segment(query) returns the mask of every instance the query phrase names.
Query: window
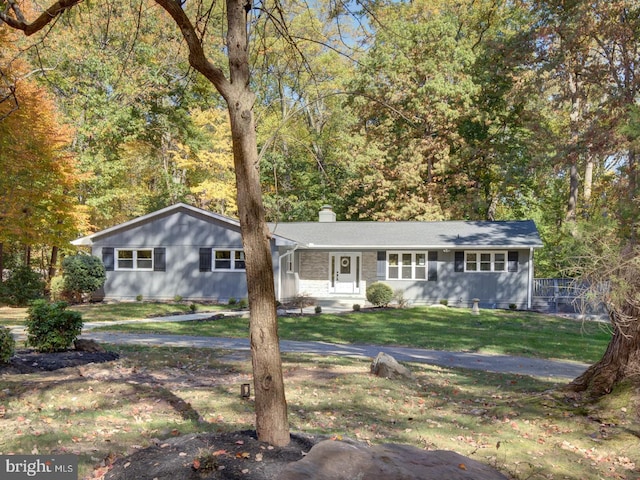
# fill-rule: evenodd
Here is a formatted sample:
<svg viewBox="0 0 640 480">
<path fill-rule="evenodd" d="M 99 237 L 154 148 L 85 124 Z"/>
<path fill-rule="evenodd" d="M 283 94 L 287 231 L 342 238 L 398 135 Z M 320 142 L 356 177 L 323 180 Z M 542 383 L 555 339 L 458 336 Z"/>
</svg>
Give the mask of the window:
<svg viewBox="0 0 640 480">
<path fill-rule="evenodd" d="M 484 251 L 480 252 L 470 252 L 468 251 L 464 253 L 464 267 L 466 272 L 503 272 L 507 271 L 507 252 L 488 252 Z"/>
<path fill-rule="evenodd" d="M 223 249 L 200 248 L 199 270 L 202 272 L 216 270 L 245 270 L 245 258 L 243 250 Z"/>
<path fill-rule="evenodd" d="M 153 249 L 140 249 L 136 250 L 126 249 L 116 249 L 116 270 L 153 270 Z"/>
<path fill-rule="evenodd" d="M 387 252 L 387 279 L 420 280 L 433 280 L 437 279 L 434 275 L 428 276 L 429 267 L 434 271 L 437 267 L 437 258 L 427 254 L 427 252 Z"/>
</svg>

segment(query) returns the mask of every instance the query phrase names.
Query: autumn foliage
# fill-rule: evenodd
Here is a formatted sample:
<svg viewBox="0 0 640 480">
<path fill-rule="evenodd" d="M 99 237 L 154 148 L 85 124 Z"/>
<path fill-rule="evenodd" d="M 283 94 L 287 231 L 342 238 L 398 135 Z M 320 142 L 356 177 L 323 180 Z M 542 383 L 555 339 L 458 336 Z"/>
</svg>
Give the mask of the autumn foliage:
<svg viewBox="0 0 640 480">
<path fill-rule="evenodd" d="M 53 98 L 35 82 L 32 74 L 36 71 L 23 60 L 16 57 L 16 52 L 6 33 L 0 32 L 0 171 L 0 243 L 17 242 L 24 245 L 44 244 L 52 246 L 62 246 L 75 237 L 85 221 L 85 214 L 72 195 L 77 179 L 75 160 L 67 151 L 73 134 L 72 130 L 61 122 Z"/>
</svg>

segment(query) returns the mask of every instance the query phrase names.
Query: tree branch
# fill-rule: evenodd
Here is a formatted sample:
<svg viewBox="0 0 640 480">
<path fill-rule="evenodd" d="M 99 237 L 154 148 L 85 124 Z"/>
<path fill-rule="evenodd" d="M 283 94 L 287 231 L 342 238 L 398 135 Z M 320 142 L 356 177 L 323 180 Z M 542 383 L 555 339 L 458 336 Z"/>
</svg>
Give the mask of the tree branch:
<svg viewBox="0 0 640 480">
<path fill-rule="evenodd" d="M 5 23 L 10 27 L 14 29 L 23 31 L 25 35 L 29 36 L 40 31 L 59 15 L 68 9 L 82 2 L 84 0 L 59 0 L 54 3 L 41 14 L 33 21 L 29 23 L 24 16 L 20 8 L 14 0 L 0 0 L 0 6 L 9 6 L 4 11 L 0 11 L 0 21 Z M 11 10 L 15 16 L 10 15 Z"/>
<path fill-rule="evenodd" d="M 207 58 L 203 49 L 201 40 L 197 34 L 196 30 L 183 9 L 181 3 L 176 0 L 155 0 L 155 2 L 169 14 L 179 28 L 188 47 L 189 53 L 189 62 L 191 66 L 207 78 L 216 88 L 226 100 L 229 94 L 230 84 L 226 78 L 223 71 L 211 63 Z"/>
</svg>

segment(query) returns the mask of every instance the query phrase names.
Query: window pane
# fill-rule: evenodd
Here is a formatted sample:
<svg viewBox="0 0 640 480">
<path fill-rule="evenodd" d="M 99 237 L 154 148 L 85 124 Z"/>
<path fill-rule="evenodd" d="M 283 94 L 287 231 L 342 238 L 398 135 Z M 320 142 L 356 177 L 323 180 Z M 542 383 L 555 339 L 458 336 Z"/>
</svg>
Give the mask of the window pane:
<svg viewBox="0 0 640 480">
<path fill-rule="evenodd" d="M 215 269 L 231 269 L 231 251 L 215 251 L 215 258 L 214 265 Z"/>
<path fill-rule="evenodd" d="M 118 269 L 133 269 L 133 250 L 118 250 Z"/>
<path fill-rule="evenodd" d="M 489 253 L 483 253 L 481 254 L 480 255 L 480 270 L 483 271 L 491 271 L 491 254 Z"/>
<path fill-rule="evenodd" d="M 235 259 L 234 268 L 237 269 L 245 269 L 245 259 L 244 252 L 242 251 L 235 251 Z M 289 271 L 293 270 L 290 266 Z"/>
<path fill-rule="evenodd" d="M 137 250 L 137 255 L 136 264 L 138 269 L 150 269 L 153 267 L 152 258 L 152 250 Z"/>
<path fill-rule="evenodd" d="M 411 279 L 412 277 L 412 254 L 408 253 L 404 253 L 403 255 L 402 253 L 402 278 L 405 279 Z"/>
<path fill-rule="evenodd" d="M 494 255 L 494 271 L 505 271 L 506 268 L 505 255 L 504 253 L 497 253 L 495 254 Z"/>
<path fill-rule="evenodd" d="M 399 267 L 398 269 L 399 261 L 399 254 L 389 254 L 388 259 L 389 268 L 388 269 L 388 279 L 399 279 Z"/>
<path fill-rule="evenodd" d="M 477 261 L 477 254 L 475 253 L 466 253 L 466 263 L 465 267 L 466 271 L 476 271 L 478 270 Z"/>
<path fill-rule="evenodd" d="M 426 253 L 415 253 L 415 279 L 419 279 L 421 280 L 426 279 Z"/>
</svg>

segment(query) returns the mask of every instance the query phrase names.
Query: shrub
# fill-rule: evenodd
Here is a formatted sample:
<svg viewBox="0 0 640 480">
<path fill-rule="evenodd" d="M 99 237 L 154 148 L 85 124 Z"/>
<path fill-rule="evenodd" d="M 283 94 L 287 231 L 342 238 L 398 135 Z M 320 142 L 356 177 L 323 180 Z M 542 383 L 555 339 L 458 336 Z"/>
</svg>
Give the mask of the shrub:
<svg viewBox="0 0 640 480">
<path fill-rule="evenodd" d="M 356 312 L 361 310 L 361 305 L 359 304 L 354 304 L 352 308 L 354 312 L 355 310 Z"/>
<path fill-rule="evenodd" d="M 98 290 L 103 287 L 106 279 L 106 275 L 104 265 L 99 257 L 83 254 L 78 254 L 64 258 L 62 264 L 64 283 L 64 291 L 69 293 L 67 294 L 76 301 L 82 301 L 83 295 L 90 294 Z"/>
<path fill-rule="evenodd" d="M 320 314 L 322 311 L 322 307 L 319 305 L 318 304 L 315 308 L 315 312 L 316 314 Z"/>
<path fill-rule="evenodd" d="M 9 329 L 5 327 L 0 327 L 0 364 L 4 364 L 8 363 L 10 359 L 13 355 L 15 351 L 15 340 Z"/>
<path fill-rule="evenodd" d="M 195 303 L 191 303 L 189 306 L 190 311 L 195 313 L 197 309 L 197 305 Z"/>
<path fill-rule="evenodd" d="M 175 296 L 174 294 L 174 302 L 178 303 L 182 302 L 183 298 L 181 295 L 176 294 Z"/>
<path fill-rule="evenodd" d="M 1 289 L 0 296 L 2 302 L 14 306 L 18 306 L 22 307 L 27 306 L 30 301 L 44 297 L 45 283 L 42 279 L 41 275 L 34 271 L 29 266 L 21 266 L 14 269 L 8 279 L 4 282 L 0 284 Z"/>
<path fill-rule="evenodd" d="M 366 293 L 366 297 L 369 302 L 375 306 L 387 306 L 391 301 L 393 299 L 394 293 L 391 287 L 384 283 L 380 282 L 376 282 L 371 284 L 367 288 Z"/>
<path fill-rule="evenodd" d="M 239 308 L 244 309 L 248 307 L 249 305 L 248 299 L 244 298 L 237 303 L 237 304 Z"/>
<path fill-rule="evenodd" d="M 136 298 L 136 301 L 141 302 L 143 299 L 144 298 L 142 294 L 138 294 L 135 298 Z"/>
<path fill-rule="evenodd" d="M 35 300 L 28 310 L 28 316 L 25 322 L 27 337 L 27 345 L 34 347 L 38 352 L 52 352 L 63 351 L 69 348 L 81 332 L 83 323 L 81 313 L 67 310 L 67 302 L 56 302 L 50 303 L 43 300 Z"/>
<path fill-rule="evenodd" d="M 439 302 L 440 304 L 444 306 L 448 306 L 448 299 L 441 299 Z"/>
<path fill-rule="evenodd" d="M 228 305 L 231 306 L 233 306 L 237 304 L 237 299 L 234 297 L 230 297 L 228 301 Z"/>
<path fill-rule="evenodd" d="M 402 289 L 398 289 L 393 292 L 393 298 L 396 302 L 400 308 L 406 308 L 408 304 L 408 300 L 405 299 L 404 294 L 404 290 Z"/>
</svg>

